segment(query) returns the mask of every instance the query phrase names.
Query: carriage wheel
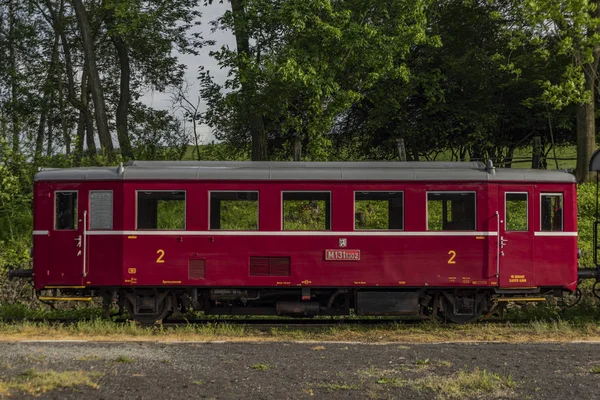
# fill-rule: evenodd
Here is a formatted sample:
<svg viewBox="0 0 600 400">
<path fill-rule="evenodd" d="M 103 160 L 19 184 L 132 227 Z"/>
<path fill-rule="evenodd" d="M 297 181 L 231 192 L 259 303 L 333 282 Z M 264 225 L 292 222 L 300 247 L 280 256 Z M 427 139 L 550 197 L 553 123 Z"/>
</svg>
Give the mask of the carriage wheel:
<svg viewBox="0 0 600 400">
<path fill-rule="evenodd" d="M 477 296 L 478 295 L 470 296 L 454 296 L 454 304 L 444 295 L 442 295 L 442 301 L 445 318 L 452 323 L 463 324 L 474 322 L 482 316 L 487 304 L 487 296 L 483 295 Z M 465 312 L 465 309 L 470 309 L 472 312 Z"/>
<path fill-rule="evenodd" d="M 155 300 L 155 296 L 127 296 L 126 306 L 130 317 L 137 322 L 143 325 L 152 325 L 159 321 L 161 321 L 166 318 L 172 307 L 172 301 L 171 296 L 160 296 Z M 134 301 L 143 302 L 141 303 L 156 305 L 151 307 L 139 309 L 139 304 L 136 308 Z"/>
</svg>

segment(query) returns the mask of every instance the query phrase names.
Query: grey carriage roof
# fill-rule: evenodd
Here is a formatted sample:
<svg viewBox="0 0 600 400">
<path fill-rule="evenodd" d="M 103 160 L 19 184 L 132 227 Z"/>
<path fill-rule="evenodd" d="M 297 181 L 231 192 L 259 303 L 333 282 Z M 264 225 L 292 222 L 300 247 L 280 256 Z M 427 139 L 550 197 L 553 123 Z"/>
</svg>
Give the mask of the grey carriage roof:
<svg viewBox="0 0 600 400">
<path fill-rule="evenodd" d="M 479 162 L 312 162 L 192 161 L 133 161 L 117 167 L 101 167 L 54 169 L 45 169 L 36 174 L 35 181 L 94 181 L 117 180 L 160 180 L 164 181 L 179 180 L 298 180 L 331 181 L 345 180 L 352 181 L 487 181 L 575 182 L 573 175 L 560 171 L 547 171 L 524 169 L 491 169 Z"/>
</svg>

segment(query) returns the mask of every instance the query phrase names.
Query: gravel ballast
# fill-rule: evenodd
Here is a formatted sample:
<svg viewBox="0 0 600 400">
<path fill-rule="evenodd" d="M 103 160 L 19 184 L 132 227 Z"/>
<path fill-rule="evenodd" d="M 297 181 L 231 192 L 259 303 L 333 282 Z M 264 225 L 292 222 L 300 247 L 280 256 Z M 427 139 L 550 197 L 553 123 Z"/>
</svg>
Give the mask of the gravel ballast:
<svg viewBox="0 0 600 400">
<path fill-rule="evenodd" d="M 67 342 L 0 342 L 0 380 L 6 385 L 24 379 L 23 371 L 88 371 L 99 387 L 56 388 L 37 395 L 11 389 L 5 394 L 13 398 L 90 399 L 189 399 L 193 398 L 224 399 L 250 398 L 265 399 L 330 398 L 336 399 L 397 398 L 429 399 L 434 398 L 517 398 L 550 399 L 576 398 L 585 399 L 600 398 L 600 372 L 600 348 L 600 343 L 566 343 L 512 344 L 508 343 L 368 344 L 335 342 L 317 343 L 281 342 L 237 343 Z"/>
</svg>

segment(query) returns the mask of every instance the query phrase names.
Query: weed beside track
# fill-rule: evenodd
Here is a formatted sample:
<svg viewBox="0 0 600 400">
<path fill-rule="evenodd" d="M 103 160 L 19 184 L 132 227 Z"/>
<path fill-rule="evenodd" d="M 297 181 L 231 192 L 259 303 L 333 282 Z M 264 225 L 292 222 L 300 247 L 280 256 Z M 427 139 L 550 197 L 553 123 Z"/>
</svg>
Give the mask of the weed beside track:
<svg viewBox="0 0 600 400">
<path fill-rule="evenodd" d="M 525 342 L 600 341 L 600 313 L 596 304 L 585 303 L 572 309 L 544 306 L 535 306 L 510 309 L 502 321 L 498 319 L 463 325 L 446 324 L 440 319 L 431 320 L 357 317 L 320 317 L 309 319 L 301 319 L 269 317 L 232 317 L 206 316 L 195 313 L 174 316 L 163 324 L 147 327 L 138 325 L 122 316 L 106 319 L 99 308 L 89 308 L 65 311 L 45 310 L 30 310 L 17 305 L 0 306 L 0 341 L 23 340 L 77 340 L 110 341 L 350 341 L 374 343 L 395 342 L 463 342 L 478 341 Z"/>
</svg>

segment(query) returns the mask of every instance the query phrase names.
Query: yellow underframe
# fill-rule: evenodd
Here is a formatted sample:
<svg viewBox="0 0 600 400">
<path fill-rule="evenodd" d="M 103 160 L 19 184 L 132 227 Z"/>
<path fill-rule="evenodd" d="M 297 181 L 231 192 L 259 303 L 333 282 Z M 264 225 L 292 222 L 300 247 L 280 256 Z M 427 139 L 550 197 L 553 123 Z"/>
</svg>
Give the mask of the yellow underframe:
<svg viewBox="0 0 600 400">
<path fill-rule="evenodd" d="M 42 301 L 91 301 L 93 297 L 59 297 L 45 296 L 41 296 L 37 298 Z"/>
<path fill-rule="evenodd" d="M 533 302 L 537 302 L 546 301 L 547 299 L 543 297 L 512 297 L 510 298 L 500 298 L 499 297 L 498 302 L 528 302 L 526 301 Z"/>
</svg>

